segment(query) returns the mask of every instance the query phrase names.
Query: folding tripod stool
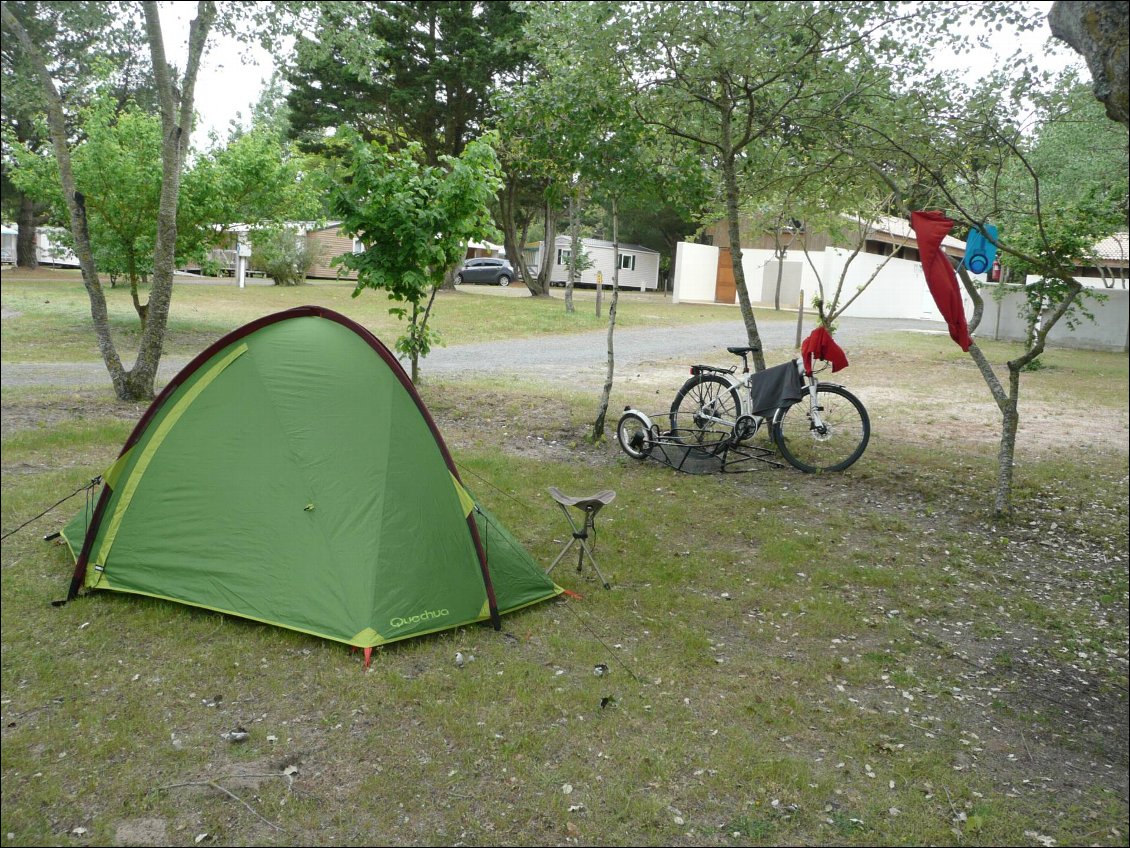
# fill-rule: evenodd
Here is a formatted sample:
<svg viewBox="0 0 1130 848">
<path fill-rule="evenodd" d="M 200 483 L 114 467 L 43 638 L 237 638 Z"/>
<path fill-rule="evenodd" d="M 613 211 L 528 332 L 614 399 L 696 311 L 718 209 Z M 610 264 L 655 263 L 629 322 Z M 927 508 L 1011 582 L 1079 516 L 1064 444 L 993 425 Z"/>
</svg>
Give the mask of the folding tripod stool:
<svg viewBox="0 0 1130 848">
<path fill-rule="evenodd" d="M 604 490 L 593 495 L 585 497 L 568 497 L 555 487 L 550 487 L 548 491 L 557 503 L 568 521 L 572 529 L 572 537 L 547 570 L 546 575 L 558 564 L 574 544 L 579 544 L 577 571 L 581 571 L 586 553 L 595 571 L 606 589 L 610 589 L 610 584 L 603 576 L 587 542 L 590 530 L 595 534 L 594 518 L 602 507 L 611 502 L 615 497 L 615 492 L 611 490 Z M 582 526 L 579 530 L 568 508 L 572 506 L 583 512 L 585 517 Z"/>
</svg>

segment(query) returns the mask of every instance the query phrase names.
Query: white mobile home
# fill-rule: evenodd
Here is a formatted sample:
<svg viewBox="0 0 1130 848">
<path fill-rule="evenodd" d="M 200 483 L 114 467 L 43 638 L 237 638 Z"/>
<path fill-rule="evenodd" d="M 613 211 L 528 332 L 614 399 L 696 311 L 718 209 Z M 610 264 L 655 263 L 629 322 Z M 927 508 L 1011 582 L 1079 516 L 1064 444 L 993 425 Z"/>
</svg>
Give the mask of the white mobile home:
<svg viewBox="0 0 1130 848">
<path fill-rule="evenodd" d="M 58 267 L 79 267 L 79 261 L 75 253 L 61 242 L 61 236 L 65 232 L 62 228 L 52 227 L 38 227 L 37 231 L 36 250 L 38 263 L 42 265 L 50 265 Z"/>
<path fill-rule="evenodd" d="M 79 263 L 76 255 L 67 247 L 62 244 L 61 237 L 65 230 L 55 227 L 38 226 L 36 230 L 36 259 L 39 264 L 67 267 L 78 267 Z M 17 260 L 17 243 L 19 230 L 18 226 L 3 225 L 2 264 L 15 264 Z"/>
<path fill-rule="evenodd" d="M 0 263 L 7 265 L 14 265 L 17 260 L 17 248 L 18 228 L 4 224 L 2 227 L 2 247 L 0 247 Z"/>
<path fill-rule="evenodd" d="M 641 290 L 657 290 L 660 254 L 655 250 L 640 245 L 621 243 L 619 247 L 620 270 L 619 275 L 619 287 Z M 581 240 L 582 249 L 592 262 L 592 266 L 578 274 L 577 285 L 595 287 L 599 279 L 606 287 L 612 286 L 616 263 L 613 242 L 587 238 Z M 568 280 L 571 240 L 566 234 L 557 237 L 551 257 L 551 284 L 564 285 Z M 544 258 L 544 242 L 537 242 L 524 248 L 525 257 L 531 274 L 536 274 Z"/>
</svg>

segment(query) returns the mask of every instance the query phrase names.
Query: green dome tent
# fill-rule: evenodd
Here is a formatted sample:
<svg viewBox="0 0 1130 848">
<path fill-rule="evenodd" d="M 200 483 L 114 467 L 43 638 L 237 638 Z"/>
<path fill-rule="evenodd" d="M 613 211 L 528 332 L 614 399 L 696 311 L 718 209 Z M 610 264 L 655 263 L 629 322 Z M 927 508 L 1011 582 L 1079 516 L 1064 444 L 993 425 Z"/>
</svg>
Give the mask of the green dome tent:
<svg viewBox="0 0 1130 848">
<path fill-rule="evenodd" d="M 300 307 L 256 320 L 222 338 L 187 365 L 157 397 L 134 429 L 92 505 L 75 517 L 62 533 L 77 563 L 68 598 L 85 588 L 129 592 L 176 601 L 301 631 L 366 649 L 399 640 L 489 619 L 499 628 L 498 616 L 555 596 L 562 591 L 498 522 L 465 489 L 435 423 L 395 357 L 376 337 L 348 318 L 320 307 Z"/>
</svg>

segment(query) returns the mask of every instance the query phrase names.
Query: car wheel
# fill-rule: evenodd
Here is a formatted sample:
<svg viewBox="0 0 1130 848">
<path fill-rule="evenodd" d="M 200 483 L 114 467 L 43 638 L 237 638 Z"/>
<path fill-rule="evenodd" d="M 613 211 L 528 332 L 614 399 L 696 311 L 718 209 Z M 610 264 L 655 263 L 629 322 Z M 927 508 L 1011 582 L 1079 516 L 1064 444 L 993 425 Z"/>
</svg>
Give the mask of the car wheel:
<svg viewBox="0 0 1130 848">
<path fill-rule="evenodd" d="M 510 277 L 504 274 L 499 277 L 498 284 L 503 287 L 509 286 L 510 282 Z"/>
<path fill-rule="evenodd" d="M 454 278 L 454 282 L 456 285 L 460 285 L 464 282 L 462 273 L 457 273 Z"/>
</svg>

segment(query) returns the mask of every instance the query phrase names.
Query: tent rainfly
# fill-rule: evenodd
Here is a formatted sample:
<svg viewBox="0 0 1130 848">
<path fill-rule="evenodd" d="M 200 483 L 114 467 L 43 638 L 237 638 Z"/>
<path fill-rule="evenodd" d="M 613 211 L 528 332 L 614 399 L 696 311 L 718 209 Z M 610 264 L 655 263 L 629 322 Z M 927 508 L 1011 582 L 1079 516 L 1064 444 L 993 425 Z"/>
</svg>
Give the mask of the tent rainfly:
<svg viewBox="0 0 1130 848">
<path fill-rule="evenodd" d="M 150 405 L 104 478 L 100 494 L 61 533 L 77 562 L 68 598 L 85 588 L 122 591 L 166 599 L 289 628 L 365 649 L 366 663 L 374 646 L 489 619 L 499 628 L 498 616 L 555 596 L 561 591 L 503 526 L 474 500 L 462 483 L 434 420 L 394 355 L 366 329 L 334 311 L 308 305 L 261 318 L 223 337 L 186 366 Z"/>
</svg>

